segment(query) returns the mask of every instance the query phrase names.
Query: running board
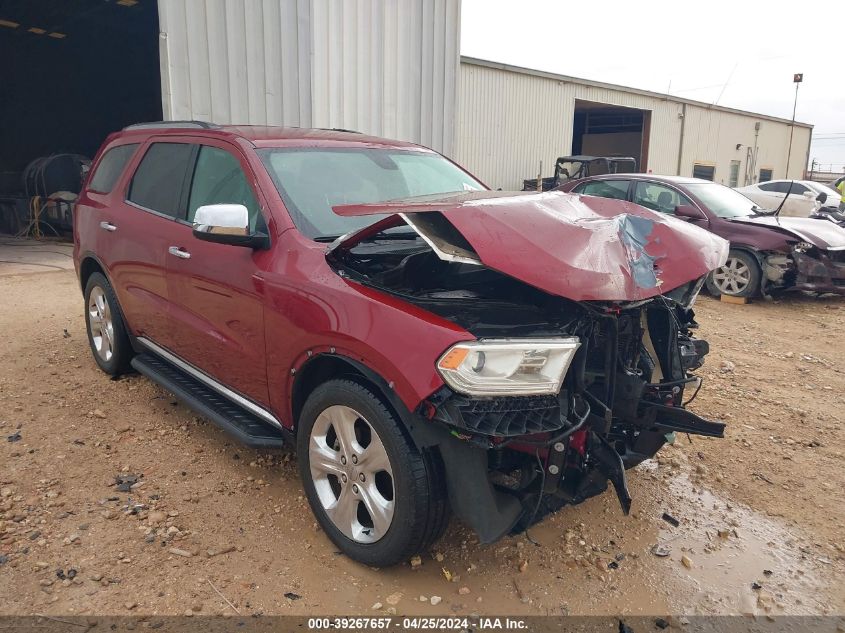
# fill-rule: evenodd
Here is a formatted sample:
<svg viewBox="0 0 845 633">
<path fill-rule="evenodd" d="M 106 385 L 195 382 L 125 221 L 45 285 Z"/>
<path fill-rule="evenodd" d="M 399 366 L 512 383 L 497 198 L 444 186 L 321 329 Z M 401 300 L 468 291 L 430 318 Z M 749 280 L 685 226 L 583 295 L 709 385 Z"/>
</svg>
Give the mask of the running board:
<svg viewBox="0 0 845 633">
<path fill-rule="evenodd" d="M 144 353 L 135 356 L 131 362 L 133 368 L 151 380 L 172 393 L 187 406 L 213 422 L 245 445 L 255 448 L 281 448 L 284 444 L 284 437 L 281 430 L 270 425 L 255 415 L 221 395 L 170 363 L 151 353 Z"/>
</svg>

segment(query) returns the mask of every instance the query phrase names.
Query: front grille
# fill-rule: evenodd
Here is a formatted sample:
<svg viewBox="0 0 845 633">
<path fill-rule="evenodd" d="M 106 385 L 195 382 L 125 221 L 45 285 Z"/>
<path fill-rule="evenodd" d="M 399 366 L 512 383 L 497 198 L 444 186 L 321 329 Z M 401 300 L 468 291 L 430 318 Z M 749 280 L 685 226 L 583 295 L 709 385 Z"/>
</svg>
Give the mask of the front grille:
<svg viewBox="0 0 845 633">
<path fill-rule="evenodd" d="M 562 417 L 560 399 L 556 396 L 519 396 L 500 398 L 478 399 L 456 395 L 444 405 L 450 410 L 452 423 L 478 433 L 493 436 L 515 436 L 560 430 L 565 424 L 565 410 Z"/>
</svg>

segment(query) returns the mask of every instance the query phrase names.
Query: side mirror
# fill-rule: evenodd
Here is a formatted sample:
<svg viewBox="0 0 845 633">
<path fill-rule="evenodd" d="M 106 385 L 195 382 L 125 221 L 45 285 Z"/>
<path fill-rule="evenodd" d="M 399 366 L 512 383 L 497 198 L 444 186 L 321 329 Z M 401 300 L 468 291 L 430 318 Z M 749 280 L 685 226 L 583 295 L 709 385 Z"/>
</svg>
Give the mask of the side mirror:
<svg viewBox="0 0 845 633">
<path fill-rule="evenodd" d="M 825 192 L 820 192 L 816 198 L 816 200 L 823 204 L 827 201 L 828 197 L 827 193 Z"/>
<path fill-rule="evenodd" d="M 269 240 L 268 236 L 260 233 L 250 234 L 249 229 L 249 216 L 247 208 L 240 204 L 214 204 L 201 206 L 196 211 L 193 226 L 193 235 L 198 239 L 205 241 L 252 248 L 267 248 Z"/>
<path fill-rule="evenodd" d="M 697 208 L 690 205 L 677 205 L 674 212 L 677 217 L 689 220 L 705 220 L 708 218 Z"/>
</svg>

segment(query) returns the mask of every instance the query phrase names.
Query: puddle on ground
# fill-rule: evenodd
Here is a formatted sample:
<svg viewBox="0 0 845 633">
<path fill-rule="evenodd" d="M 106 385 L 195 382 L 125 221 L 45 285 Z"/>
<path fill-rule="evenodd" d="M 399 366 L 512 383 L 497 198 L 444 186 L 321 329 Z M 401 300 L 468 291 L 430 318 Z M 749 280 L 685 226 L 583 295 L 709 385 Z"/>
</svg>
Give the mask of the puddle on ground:
<svg viewBox="0 0 845 633">
<path fill-rule="evenodd" d="M 676 611 L 686 613 L 764 615 L 823 613 L 827 602 L 824 593 L 825 587 L 814 572 L 817 566 L 812 557 L 802 551 L 801 541 L 783 525 L 744 506 L 726 500 L 692 482 L 686 474 L 678 474 L 663 482 L 662 487 L 670 494 L 665 500 L 669 514 L 681 521 L 677 528 L 661 518 L 656 543 L 669 550 L 671 576 L 666 578 L 666 586 L 675 580 L 682 590 L 670 599 Z M 658 463 L 650 460 L 639 467 L 644 472 L 655 471 Z"/>
<path fill-rule="evenodd" d="M 420 567 L 412 570 L 406 565 L 380 570 L 364 568 L 341 556 L 323 558 L 321 572 L 345 578 L 342 588 L 332 587 L 325 598 L 365 613 L 392 608 L 403 614 L 593 615 L 740 614 L 767 615 L 824 613 L 828 589 L 821 580 L 834 573 L 801 551 L 802 541 L 780 523 L 699 487 L 693 480 L 651 460 L 629 472 L 629 485 L 635 501 L 633 514 L 625 518 L 612 491 L 553 514 L 530 529 L 530 539 L 523 535 L 506 538 L 489 546 L 480 545 L 470 530 L 454 524 L 444 538 L 422 557 Z M 330 546 L 322 534 L 315 534 L 314 552 Z M 657 557 L 652 550 L 657 543 L 670 549 L 667 557 Z M 680 521 L 676 528 L 660 518 L 665 511 Z M 841 598 L 831 606 L 833 612 L 842 611 Z M 682 562 L 682 556 L 689 558 L 689 569 Z"/>
</svg>

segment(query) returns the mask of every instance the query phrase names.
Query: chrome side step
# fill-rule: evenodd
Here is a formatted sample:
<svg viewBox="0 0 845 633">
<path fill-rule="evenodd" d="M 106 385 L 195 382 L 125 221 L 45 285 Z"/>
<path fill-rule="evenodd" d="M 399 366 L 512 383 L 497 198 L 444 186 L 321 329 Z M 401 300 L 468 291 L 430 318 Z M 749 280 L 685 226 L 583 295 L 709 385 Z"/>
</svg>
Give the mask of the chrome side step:
<svg viewBox="0 0 845 633">
<path fill-rule="evenodd" d="M 222 384 L 200 370 L 145 337 L 140 337 L 135 340 L 155 355 L 206 386 L 268 423 L 281 429 L 285 429 L 280 421 L 269 411 Z"/>
<path fill-rule="evenodd" d="M 281 448 L 284 444 L 284 436 L 282 430 L 224 396 L 167 360 L 152 353 L 144 353 L 135 356 L 131 362 L 133 368 L 172 393 L 189 407 L 210 420 L 244 444 L 254 448 Z"/>
</svg>

